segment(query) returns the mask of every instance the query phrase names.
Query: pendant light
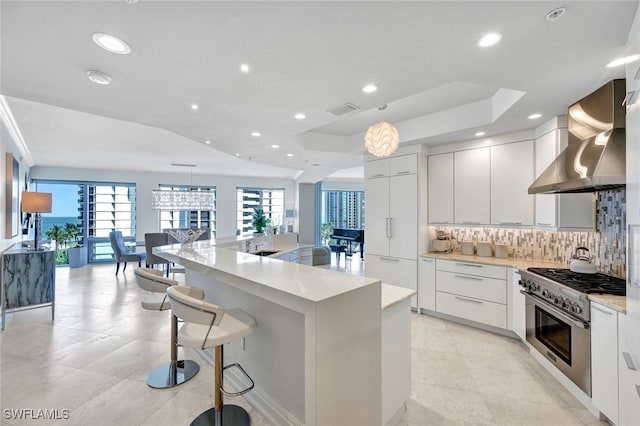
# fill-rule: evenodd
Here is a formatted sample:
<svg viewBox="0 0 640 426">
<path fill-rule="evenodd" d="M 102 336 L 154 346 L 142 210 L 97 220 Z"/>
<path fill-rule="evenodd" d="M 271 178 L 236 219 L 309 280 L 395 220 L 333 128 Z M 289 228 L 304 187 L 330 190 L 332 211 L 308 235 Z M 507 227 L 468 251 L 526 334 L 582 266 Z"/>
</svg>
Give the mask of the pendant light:
<svg viewBox="0 0 640 426">
<path fill-rule="evenodd" d="M 186 190 L 164 189 L 152 190 L 152 209 L 157 210 L 201 210 L 208 211 L 214 209 L 215 201 L 215 196 L 213 192 L 208 190 Z M 190 167 L 190 186 L 192 186 L 192 172 L 195 165 L 189 164 L 174 164 L 171 166 Z"/>
<path fill-rule="evenodd" d="M 390 155 L 398 149 L 399 143 L 399 133 L 396 127 L 392 124 L 385 121 L 381 121 L 371 126 L 367 131 L 364 139 L 367 150 L 373 155 L 379 157 L 385 157 Z M 378 108 L 380 111 L 384 111 L 388 105 L 384 105 Z"/>
</svg>

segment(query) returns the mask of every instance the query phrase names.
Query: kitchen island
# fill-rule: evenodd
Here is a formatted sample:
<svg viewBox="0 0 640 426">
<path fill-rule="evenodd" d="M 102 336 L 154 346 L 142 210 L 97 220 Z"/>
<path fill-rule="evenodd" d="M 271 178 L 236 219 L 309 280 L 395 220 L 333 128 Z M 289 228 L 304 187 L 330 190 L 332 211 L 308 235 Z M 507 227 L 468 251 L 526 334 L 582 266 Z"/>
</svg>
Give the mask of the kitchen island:
<svg viewBox="0 0 640 426">
<path fill-rule="evenodd" d="M 243 341 L 231 342 L 225 349 L 225 363 L 240 362 L 254 380 L 257 387 L 244 397 L 268 419 L 277 424 L 334 425 L 378 425 L 395 423 L 404 411 L 410 392 L 410 321 L 409 299 L 414 291 L 384 285 L 378 280 L 245 253 L 246 239 L 238 238 L 194 243 L 191 247 L 169 246 L 154 248 L 155 254 L 186 267 L 186 284 L 204 289 L 207 300 L 229 308 L 241 308 L 254 317 L 258 325 L 257 330 Z M 225 378 L 237 383 L 237 377 L 227 373 Z"/>
</svg>

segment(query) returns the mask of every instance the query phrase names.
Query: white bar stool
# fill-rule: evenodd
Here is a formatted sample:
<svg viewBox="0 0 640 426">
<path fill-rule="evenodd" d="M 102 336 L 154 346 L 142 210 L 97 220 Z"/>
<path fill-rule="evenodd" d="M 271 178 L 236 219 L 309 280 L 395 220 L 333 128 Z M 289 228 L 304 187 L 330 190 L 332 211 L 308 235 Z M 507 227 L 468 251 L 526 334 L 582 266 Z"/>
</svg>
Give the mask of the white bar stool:
<svg viewBox="0 0 640 426">
<path fill-rule="evenodd" d="M 177 317 L 172 314 L 171 323 L 171 355 L 170 362 L 163 364 L 155 369 L 148 375 L 147 382 L 148 386 L 155 388 L 170 388 L 181 384 L 189 380 L 195 376 L 199 370 L 199 366 L 195 361 L 189 360 L 178 360 L 177 347 Z M 170 309 L 171 306 L 167 297 L 167 289 L 173 286 L 179 285 L 177 281 L 164 277 L 161 271 L 149 268 L 136 268 L 135 273 L 136 279 L 139 287 L 152 293 L 142 300 L 141 304 L 144 309 L 162 311 Z"/>
<path fill-rule="evenodd" d="M 256 320 L 240 309 L 234 309 L 226 311 L 223 307 L 204 301 L 204 291 L 199 288 L 184 286 L 174 286 L 167 289 L 167 293 L 174 314 L 185 322 L 178 332 L 178 343 L 183 346 L 199 349 L 215 347 L 214 386 L 214 407 L 202 413 L 192 421 L 191 426 L 217 425 L 234 425 L 241 426 L 250 424 L 250 417 L 244 409 L 235 405 L 223 405 L 222 394 L 233 396 L 239 396 L 253 389 L 254 385 L 252 380 L 240 365 L 236 363 L 223 367 L 223 345 L 230 342 L 250 335 L 256 328 Z M 223 370 L 236 366 L 250 384 L 247 388 L 238 392 L 228 392 L 223 389 Z"/>
</svg>

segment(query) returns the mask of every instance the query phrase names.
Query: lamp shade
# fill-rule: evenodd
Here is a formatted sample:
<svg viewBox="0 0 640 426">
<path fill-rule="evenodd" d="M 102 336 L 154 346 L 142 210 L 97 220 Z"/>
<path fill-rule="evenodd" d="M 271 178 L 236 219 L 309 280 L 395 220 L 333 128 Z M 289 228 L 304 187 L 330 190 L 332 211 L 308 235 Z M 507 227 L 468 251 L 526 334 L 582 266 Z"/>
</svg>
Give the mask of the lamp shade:
<svg viewBox="0 0 640 426">
<path fill-rule="evenodd" d="M 397 129 L 394 125 L 384 121 L 382 121 L 371 126 L 367 131 L 364 139 L 368 151 L 375 156 L 380 157 L 385 157 L 390 155 L 398 149 L 399 143 L 399 133 Z"/>
<path fill-rule="evenodd" d="M 52 211 L 52 193 L 36 192 L 22 192 L 22 211 L 30 213 L 47 213 Z"/>
</svg>

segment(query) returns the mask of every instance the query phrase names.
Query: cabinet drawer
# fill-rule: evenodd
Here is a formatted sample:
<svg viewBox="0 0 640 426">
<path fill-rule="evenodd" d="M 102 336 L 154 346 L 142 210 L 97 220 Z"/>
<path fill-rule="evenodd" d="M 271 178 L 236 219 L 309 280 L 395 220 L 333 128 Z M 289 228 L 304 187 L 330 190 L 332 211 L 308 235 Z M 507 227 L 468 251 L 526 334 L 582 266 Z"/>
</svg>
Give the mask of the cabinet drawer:
<svg viewBox="0 0 640 426">
<path fill-rule="evenodd" d="M 502 280 L 465 274 L 441 271 L 437 271 L 436 276 L 436 290 L 445 292 L 498 303 L 506 304 L 506 280 Z"/>
<path fill-rule="evenodd" d="M 410 174 L 417 174 L 417 156 L 414 154 L 401 156 L 389 158 L 389 175 L 392 176 Z"/>
<path fill-rule="evenodd" d="M 455 295 L 437 291 L 436 294 L 436 310 L 438 312 L 470 320 L 500 328 L 506 328 L 507 322 L 507 309 L 506 305 L 480 300 L 463 296 Z"/>
<path fill-rule="evenodd" d="M 445 260 L 438 259 L 436 263 L 437 270 L 473 275 L 504 280 L 507 280 L 507 268 L 503 266 L 487 265 L 477 263 L 461 261 Z"/>
<path fill-rule="evenodd" d="M 368 255 L 365 264 L 365 275 L 368 277 L 379 279 L 384 283 L 412 289 L 417 291 L 417 261 L 376 255 Z M 417 307 L 417 297 L 412 295 L 412 307 Z"/>
</svg>

